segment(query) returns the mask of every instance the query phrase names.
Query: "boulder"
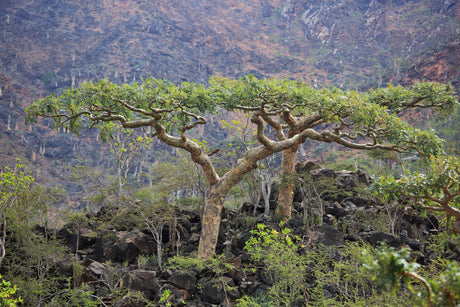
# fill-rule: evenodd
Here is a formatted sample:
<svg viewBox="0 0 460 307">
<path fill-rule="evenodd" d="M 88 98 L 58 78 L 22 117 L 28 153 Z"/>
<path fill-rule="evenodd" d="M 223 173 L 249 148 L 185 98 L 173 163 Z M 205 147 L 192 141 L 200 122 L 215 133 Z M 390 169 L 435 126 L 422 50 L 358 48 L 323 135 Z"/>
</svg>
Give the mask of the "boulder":
<svg viewBox="0 0 460 307">
<path fill-rule="evenodd" d="M 236 282 L 240 281 L 243 275 L 243 268 L 241 259 L 238 257 L 231 257 L 226 260 L 226 262 L 229 264 L 233 266 L 233 268 L 229 269 L 228 275 L 233 278 L 234 281 Z"/>
<path fill-rule="evenodd" d="M 341 205 L 337 202 L 335 202 L 331 204 L 327 206 L 326 205 L 325 212 L 326 214 L 330 214 L 338 218 L 345 216 L 349 213 L 349 209 L 348 211 L 347 208 Z"/>
<path fill-rule="evenodd" d="M 79 250 L 87 248 L 91 246 L 95 243 L 96 238 L 95 234 L 91 229 L 86 226 L 82 226 L 79 231 L 80 233 L 78 239 L 79 239 L 78 246 Z M 73 229 L 69 226 L 66 226 L 58 231 L 57 236 L 60 239 L 68 246 L 71 248 L 72 252 L 75 252 L 76 245 L 77 239 L 77 235 Z"/>
<path fill-rule="evenodd" d="M 321 169 L 315 169 L 311 171 L 312 177 L 314 180 L 318 180 L 326 178 L 333 178 L 333 179 L 337 178 L 337 173 L 335 170 L 331 169 L 323 168 L 319 168 Z"/>
<path fill-rule="evenodd" d="M 239 298 L 239 292 L 235 290 L 236 291 L 227 291 L 226 288 L 227 286 L 234 287 L 235 285 L 232 278 L 226 277 L 222 277 L 216 280 L 203 281 L 203 286 L 201 294 L 202 299 L 206 302 L 212 304 L 220 304 L 228 297 L 234 299 Z"/>
<path fill-rule="evenodd" d="M 106 280 L 107 278 L 107 270 L 104 264 L 101 263 L 96 261 L 93 261 L 88 264 L 85 267 L 82 274 L 81 279 L 82 283 L 87 283 L 95 281 L 102 279 L 102 280 Z"/>
<path fill-rule="evenodd" d="M 397 247 L 401 246 L 401 242 L 399 238 L 391 234 L 379 231 L 372 231 L 370 232 L 360 233 L 359 236 L 361 239 L 369 243 L 373 246 L 377 246 L 382 244 L 384 241 L 388 245 L 393 247 Z"/>
<path fill-rule="evenodd" d="M 156 251 L 156 245 L 152 237 L 138 230 L 134 230 L 128 233 L 121 233 L 119 238 L 108 251 L 108 258 L 115 262 L 124 263 L 124 262 L 133 263 L 139 255 L 150 255 Z"/>
<path fill-rule="evenodd" d="M 180 289 L 187 290 L 191 290 L 196 288 L 197 279 L 196 278 L 195 273 L 191 272 L 186 272 L 176 271 L 168 278 L 168 282 L 169 282 L 175 286 Z"/>
<path fill-rule="evenodd" d="M 339 246 L 344 244 L 344 237 L 342 233 L 334 228 L 328 225 L 319 225 L 312 228 L 312 233 L 309 235 L 316 236 L 317 236 L 317 243 L 322 244 L 326 246 Z"/>
<path fill-rule="evenodd" d="M 156 271 L 138 270 L 134 270 L 126 273 L 123 277 L 120 283 L 120 288 L 128 288 L 132 290 L 136 290 L 142 292 L 148 300 L 154 300 L 156 295 L 159 290 L 159 285 L 156 279 Z"/>
<path fill-rule="evenodd" d="M 346 189 L 349 188 L 353 188 L 357 187 L 357 183 L 356 183 L 355 179 L 357 179 L 352 172 L 344 171 L 342 171 L 337 173 L 336 183 L 338 188 Z"/>
<path fill-rule="evenodd" d="M 75 255 L 73 254 L 67 254 L 60 258 L 56 264 L 60 274 L 67 277 L 71 277 L 73 274 L 73 264 L 75 261 Z"/>
</svg>

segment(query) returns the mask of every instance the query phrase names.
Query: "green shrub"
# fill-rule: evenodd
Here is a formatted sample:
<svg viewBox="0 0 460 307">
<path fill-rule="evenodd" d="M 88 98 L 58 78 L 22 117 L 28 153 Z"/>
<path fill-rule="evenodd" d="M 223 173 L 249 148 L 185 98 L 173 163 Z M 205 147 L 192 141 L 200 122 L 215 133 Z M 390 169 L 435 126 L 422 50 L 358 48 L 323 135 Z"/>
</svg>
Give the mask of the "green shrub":
<svg viewBox="0 0 460 307">
<path fill-rule="evenodd" d="M 305 299 L 306 288 L 305 277 L 306 279 L 305 262 L 305 258 L 297 253 L 297 247 L 294 241 L 300 241 L 299 237 L 293 238 L 290 233 L 290 229 L 286 228 L 279 232 L 262 224 L 258 224 L 256 229 L 252 231 L 253 236 L 246 242 L 245 248 L 255 263 L 263 263 L 265 271 L 271 277 L 273 284 L 270 288 L 267 294 L 272 305 L 280 306 L 284 305 L 289 306 L 298 300 Z"/>
<path fill-rule="evenodd" d="M 9 307 L 13 307 L 20 303 L 24 302 L 23 301 L 20 297 L 15 297 L 15 295 L 17 291 L 17 287 L 16 285 L 12 285 L 9 281 L 4 280 L 0 274 L 0 305 L 2 306 Z"/>
<path fill-rule="evenodd" d="M 419 298 L 424 299 L 428 306 L 458 306 L 460 303 L 460 268 L 458 262 L 448 262 L 444 263 L 444 270 L 434 279 L 424 278 L 416 272 L 420 265 L 414 262 L 409 262 L 410 252 L 406 247 L 399 250 L 389 247 L 384 246 L 381 250 L 377 251 L 374 259 L 368 262 L 366 266 L 374 272 L 374 277 L 380 289 L 389 288 L 393 293 L 400 288 L 401 282 Z M 414 287 L 413 282 L 423 285 L 423 287 Z"/>
</svg>

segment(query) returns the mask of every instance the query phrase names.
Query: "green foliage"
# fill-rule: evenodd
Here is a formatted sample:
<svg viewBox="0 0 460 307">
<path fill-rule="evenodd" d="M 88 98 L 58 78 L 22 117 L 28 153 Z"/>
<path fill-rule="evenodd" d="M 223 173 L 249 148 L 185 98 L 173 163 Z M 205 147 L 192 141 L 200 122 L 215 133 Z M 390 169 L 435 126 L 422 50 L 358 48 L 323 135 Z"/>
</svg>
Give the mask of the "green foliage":
<svg viewBox="0 0 460 307">
<path fill-rule="evenodd" d="M 73 283 L 73 287 L 76 288 L 80 287 L 81 283 L 81 278 L 83 274 L 84 268 L 82 265 L 76 262 L 74 262 L 72 263 L 72 267 L 73 277 L 72 275 Z"/>
<path fill-rule="evenodd" d="M 203 271 L 208 270 L 215 276 L 222 277 L 226 273 L 234 269 L 234 265 L 226 262 L 225 255 L 216 255 L 214 258 L 206 259 L 191 257 L 176 256 L 168 260 L 168 264 L 170 268 L 179 269 L 185 271 L 192 271 L 199 272 Z"/>
<path fill-rule="evenodd" d="M 440 111 L 444 114 L 450 114 L 458 102 L 457 98 L 454 94 L 454 88 L 449 84 L 442 84 L 426 82 L 419 82 L 410 87 L 394 86 L 390 84 L 387 88 L 380 88 L 370 91 L 369 101 L 372 103 L 377 103 L 386 106 L 390 110 L 398 113 L 405 109 L 416 106 L 421 108 L 426 107 L 431 107 Z"/>
<path fill-rule="evenodd" d="M 57 269 L 57 263 L 62 260 L 65 254 L 68 250 L 59 241 L 52 237 L 46 238 L 42 238 L 29 231 L 27 239 L 23 239 L 20 243 L 11 248 L 11 252 L 6 260 L 5 267 L 9 268 L 4 274 L 19 287 L 18 292 L 23 299 L 26 306 L 36 306 L 58 290 L 65 282 L 64 277 L 59 274 Z"/>
<path fill-rule="evenodd" d="M 460 267 L 458 262 L 448 262 L 445 267 L 443 272 L 439 276 L 436 280 L 431 280 L 430 282 L 433 292 L 435 295 L 433 301 L 433 306 L 458 306 L 460 303 Z"/>
<path fill-rule="evenodd" d="M 429 167 L 426 172 L 421 172 L 407 173 L 401 178 L 397 180 L 391 176 L 379 178 L 371 187 L 372 191 L 382 197 L 387 201 L 396 200 L 402 196 L 404 196 L 415 201 L 417 206 L 419 206 L 423 209 L 438 211 L 444 211 L 460 220 L 460 158 L 456 156 L 440 156 L 439 158 L 431 157 Z"/>
<path fill-rule="evenodd" d="M 17 291 L 17 287 L 16 285 L 12 285 L 9 281 L 4 280 L 0 274 L 0 303 L 2 306 L 9 307 L 13 307 L 20 303 L 24 302 L 23 301 L 20 297 L 15 297 Z"/>
<path fill-rule="evenodd" d="M 369 93 L 341 90 L 337 88 L 325 89 L 316 89 L 300 81 L 287 79 L 267 79 L 259 80 L 253 76 L 246 76 L 237 80 L 224 79 L 215 77 L 210 79 L 208 89 L 201 85 L 185 82 L 175 85 L 166 80 L 146 79 L 140 84 L 122 85 L 114 84 L 105 79 L 97 82 L 83 82 L 78 89 L 70 89 L 58 97 L 52 95 L 35 103 L 27 109 L 27 121 L 34 121 L 37 116 L 48 116 L 54 118 L 56 127 L 62 126 L 77 134 L 83 125 L 98 126 L 104 139 L 111 135 L 110 130 L 117 121 L 121 122 L 128 128 L 162 125 L 171 133 L 176 132 L 182 133 L 198 124 L 205 124 L 204 116 L 217 112 L 219 107 L 232 111 L 237 110 L 249 113 L 259 110 L 262 106 L 268 108 L 269 114 L 279 114 L 288 108 L 293 116 L 318 114 L 323 122 L 336 123 L 341 130 L 347 127 L 355 133 L 336 136 L 327 141 L 336 141 L 343 139 L 354 140 L 358 135 L 381 143 L 385 140 L 404 150 L 413 150 L 415 145 L 420 152 L 426 155 L 439 153 L 441 148 L 440 140 L 431 132 L 414 129 L 400 119 L 397 114 L 406 108 L 433 107 L 449 112 L 456 103 L 452 88 L 448 85 L 423 82 L 408 88 L 390 86 L 385 89 L 378 89 Z"/>
<path fill-rule="evenodd" d="M 376 273 L 375 278 L 379 289 L 383 290 L 386 286 L 393 292 L 399 289 L 400 285 L 400 279 L 403 275 L 403 273 L 414 271 L 421 266 L 417 263 L 408 261 L 410 254 L 409 250 L 405 248 L 398 250 L 391 247 L 387 247 L 383 246 L 381 250 L 377 251 L 375 260 L 365 265 L 367 268 Z"/>
<path fill-rule="evenodd" d="M 162 294 L 159 300 L 160 307 L 161 306 L 169 307 L 172 306 L 172 302 L 171 304 L 170 299 L 171 291 L 169 289 L 165 289 Z"/>
<path fill-rule="evenodd" d="M 29 220 L 27 216 L 25 220 L 18 219 L 18 216 L 24 217 L 24 209 L 27 209 L 27 197 L 34 179 L 25 169 L 25 164 L 24 166 L 18 158 L 15 169 L 5 168 L 5 171 L 0 172 L 0 231 L 1 235 L 0 240 L 0 268 L 2 267 L 2 263 L 6 257 L 7 233 L 12 226 L 11 220 L 15 221 L 19 223 L 24 223 L 28 224 Z M 19 226 L 17 229 L 21 229 Z"/>
<path fill-rule="evenodd" d="M 402 280 L 405 285 L 419 297 L 426 300 L 428 306 L 457 306 L 460 302 L 460 271 L 459 264 L 455 262 L 449 262 L 445 263 L 443 272 L 434 279 L 426 279 L 416 273 L 416 270 L 421 266 L 416 263 L 408 261 L 410 254 L 408 249 L 404 248 L 397 250 L 391 247 L 387 247 L 383 246 L 381 250 L 377 251 L 374 259 L 368 262 L 366 266 L 375 274 L 374 277 L 380 289 L 389 288 L 393 293 L 400 288 Z M 424 291 L 419 291 L 413 288 L 410 281 L 415 281 L 421 283 L 424 287 Z"/>
<path fill-rule="evenodd" d="M 205 199 L 201 197 L 189 197 L 187 198 L 182 198 L 177 200 L 177 206 L 180 207 L 186 207 L 199 210 L 204 207 L 205 201 Z"/>
<path fill-rule="evenodd" d="M 98 297 L 91 291 L 87 285 L 83 285 L 77 288 L 70 287 L 70 280 L 69 282 L 69 288 L 65 289 L 54 294 L 47 306 L 52 307 L 66 306 L 75 307 L 83 306 L 94 307 L 100 306 L 102 300 Z"/>
<path fill-rule="evenodd" d="M 264 295 L 260 295 L 255 297 L 248 296 L 246 295 L 241 298 L 237 300 L 237 307 L 268 307 L 273 306 L 269 300 L 268 296 Z"/>
<path fill-rule="evenodd" d="M 0 212 L 2 216 L 5 216 L 12 208 L 16 204 L 22 193 L 26 193 L 31 185 L 34 181 L 34 178 L 25 170 L 25 166 L 19 159 L 14 170 L 6 167 L 4 171 L 0 173 Z"/>
<path fill-rule="evenodd" d="M 147 307 L 155 307 L 159 306 L 146 298 L 143 292 L 134 290 L 128 290 L 127 292 L 125 291 L 121 292 L 119 297 L 117 298 L 116 298 L 115 302 L 120 301 L 123 303 L 121 304 L 126 304 L 129 306 L 134 305 L 132 306 L 139 305 Z M 160 306 L 164 306 L 165 305 L 158 305 Z"/>
<path fill-rule="evenodd" d="M 376 252 L 371 246 L 363 243 L 348 243 L 341 247 L 327 247 L 319 246 L 307 251 L 300 237 L 291 238 L 289 230 L 276 231 L 263 225 L 258 225 L 257 229 L 253 231 L 254 236 L 247 242 L 246 248 L 251 258 L 257 266 L 263 265 L 263 274 L 271 274 L 273 285 L 264 296 L 249 297 L 245 296 L 238 300 L 238 306 L 288 306 L 302 302 L 311 306 L 393 306 L 398 304 L 410 307 L 412 298 L 405 292 L 395 295 L 387 291 L 378 292 L 373 282 L 373 274 L 363 264 L 368 263 L 374 256 Z M 327 289 L 331 290 L 326 296 Z M 363 254 L 363 249 L 368 252 Z"/>
<path fill-rule="evenodd" d="M 147 269 L 145 268 L 152 265 L 156 265 L 158 262 L 157 256 L 152 254 L 153 255 L 139 255 L 137 261 L 139 270 L 140 269 Z"/>
<path fill-rule="evenodd" d="M 152 193 L 164 196 L 174 201 L 178 204 L 195 205 L 200 208 L 201 202 L 200 197 L 204 197 L 205 192 L 208 188 L 208 183 L 207 183 L 202 169 L 189 158 L 182 156 L 172 158 L 169 154 L 164 153 L 159 155 L 157 161 L 151 166 L 149 174 L 145 174 L 152 183 Z M 172 197 L 179 190 L 185 191 L 184 195 L 177 197 Z M 190 200 L 185 200 L 187 198 Z"/>
<path fill-rule="evenodd" d="M 263 263 L 266 274 L 269 274 L 273 281 L 273 284 L 268 292 L 268 295 L 272 304 L 278 306 L 289 306 L 297 300 L 305 295 L 306 288 L 305 281 L 305 259 L 297 253 L 297 246 L 295 242 L 301 239 L 298 237 L 292 237 L 289 228 L 285 228 L 279 232 L 262 224 L 258 224 L 256 229 L 252 231 L 253 236 L 246 242 L 245 248 L 255 263 Z"/>
<path fill-rule="evenodd" d="M 450 116 L 437 116 L 432 119 L 432 124 L 440 137 L 446 140 L 445 144 L 445 148 L 448 153 L 454 155 L 460 154 L 460 107 L 457 106 L 455 110 L 448 115 Z"/>
<path fill-rule="evenodd" d="M 57 117 L 55 121 L 56 126 L 61 125 L 77 134 L 84 125 L 92 126 L 96 124 L 101 130 L 101 137 L 106 140 L 112 134 L 107 129 L 114 125 L 109 120 L 101 123 L 91 121 L 105 115 L 107 111 L 130 120 L 134 119 L 134 115 L 138 109 L 151 110 L 164 110 L 162 121 L 169 131 L 180 131 L 182 127 L 191 123 L 194 118 L 188 115 L 189 112 L 195 113 L 216 112 L 216 106 L 209 102 L 208 94 L 203 85 L 185 82 L 178 86 L 166 80 L 158 79 L 144 79 L 142 83 L 127 84 L 119 85 L 112 83 L 105 78 L 96 82 L 84 82 L 76 89 L 69 89 L 61 96 L 52 95 L 34 104 L 28 108 L 28 121 L 34 121 L 36 116 L 42 114 L 65 114 L 65 122 Z M 83 121 L 82 117 L 88 117 L 90 121 Z M 142 118 L 147 118 L 148 114 L 141 114 Z M 113 121 L 117 120 L 116 116 Z"/>
<path fill-rule="evenodd" d="M 360 242 L 349 242 L 341 247 L 318 247 L 311 251 L 306 255 L 306 261 L 307 265 L 315 279 L 315 283 L 307 288 L 309 299 L 309 306 L 394 306 L 398 305 L 407 306 L 411 305 L 410 297 L 403 291 L 396 295 L 386 291 L 377 291 L 372 278 L 373 274 L 369 274 L 369 270 L 362 265 L 368 262 L 373 256 L 375 251 L 370 245 Z M 328 289 L 330 294 L 326 296 L 324 289 Z M 362 253 L 366 249 L 369 253 Z"/>
</svg>

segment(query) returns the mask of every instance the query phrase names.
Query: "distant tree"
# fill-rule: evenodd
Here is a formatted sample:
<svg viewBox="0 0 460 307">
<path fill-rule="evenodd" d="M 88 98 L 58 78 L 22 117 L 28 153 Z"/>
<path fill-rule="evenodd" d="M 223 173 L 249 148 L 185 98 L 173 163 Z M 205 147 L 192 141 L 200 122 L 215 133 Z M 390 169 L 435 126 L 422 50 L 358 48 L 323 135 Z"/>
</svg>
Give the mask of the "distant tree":
<svg viewBox="0 0 460 307">
<path fill-rule="evenodd" d="M 406 95 L 403 91 L 393 91 L 396 101 L 389 99 L 382 103 L 377 94 L 361 93 L 336 89 L 315 89 L 299 81 L 274 79 L 258 80 L 254 77 L 249 76 L 236 80 L 211 78 L 209 87 L 186 82 L 176 85 L 164 80 L 147 79 L 140 83 L 118 85 L 105 80 L 82 83 L 78 89 L 70 89 L 60 96 L 52 95 L 33 104 L 27 109 L 27 121 L 34 121 L 39 116 L 54 118 L 55 127 L 63 126 L 77 134 L 83 126 L 99 127 L 102 139 L 106 140 L 116 122 L 126 129 L 151 129 L 151 135 L 167 145 L 187 151 L 193 161 L 201 166 L 209 184 L 210 188 L 202 218 L 202 230 L 198 253 L 200 258 L 209 258 L 214 255 L 218 236 L 221 212 L 227 193 L 244 175 L 257 167 L 257 162 L 275 153 L 288 150 L 283 167 L 285 173 L 291 170 L 298 146 L 308 139 L 324 142 L 334 142 L 354 149 L 380 149 L 404 152 L 417 151 L 425 155 L 438 154 L 441 149 L 440 139 L 431 132 L 417 130 L 401 120 L 392 109 L 403 108 L 410 103 L 397 98 Z M 244 111 L 250 114 L 250 119 L 256 128 L 256 136 L 260 145 L 247 150 L 234 166 L 222 175 L 218 174 L 211 158 L 216 151 L 207 152 L 206 147 L 188 137 L 188 132 L 199 125 L 207 124 L 205 116 L 218 112 L 219 108 Z M 432 84 L 425 89 L 433 99 L 411 100 L 411 105 L 422 104 L 428 106 L 450 106 L 456 102 L 449 87 Z M 281 206 L 278 212 L 285 218 L 290 216 L 290 204 Z M 276 134 L 275 140 L 265 133 L 267 125 L 273 128 Z"/>
<path fill-rule="evenodd" d="M 132 131 L 123 129 L 116 129 L 120 127 L 115 126 L 113 133 L 117 136 L 114 138 L 109 140 L 111 151 L 116 161 L 116 176 L 118 184 L 118 198 L 122 196 L 124 187 L 128 182 L 128 174 L 136 157 L 148 148 L 152 140 L 150 137 L 137 136 L 139 137 L 132 136 Z"/>
<path fill-rule="evenodd" d="M 175 203 L 186 198 L 197 199 L 204 199 L 208 188 L 206 184 L 206 179 L 200 167 L 196 165 L 196 164 L 185 156 L 171 157 L 162 156 L 151 166 L 150 170 L 151 174 L 144 175 L 152 182 L 150 189 L 154 191 L 158 194 L 165 195 L 165 197 L 169 202 Z"/>
</svg>

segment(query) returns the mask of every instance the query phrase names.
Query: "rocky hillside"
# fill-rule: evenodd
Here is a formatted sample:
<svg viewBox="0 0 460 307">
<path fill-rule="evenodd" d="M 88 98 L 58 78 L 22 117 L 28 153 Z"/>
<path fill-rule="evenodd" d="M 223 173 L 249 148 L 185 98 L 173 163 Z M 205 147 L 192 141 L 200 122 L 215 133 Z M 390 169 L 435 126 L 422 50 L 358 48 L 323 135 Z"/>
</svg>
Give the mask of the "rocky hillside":
<svg viewBox="0 0 460 307">
<path fill-rule="evenodd" d="M 86 285 L 86 291 L 91 291 L 107 306 L 127 307 L 132 306 L 146 306 L 148 302 L 160 306 L 235 306 L 236 300 L 248 295 L 256 298 L 267 297 L 271 287 L 280 282 L 263 261 L 254 261 L 250 248 L 246 248 L 257 223 L 263 223 L 275 231 L 280 229 L 271 210 L 269 215 L 263 214 L 263 208 L 253 209 L 254 204 L 244 204 L 242 211 L 224 210 L 221 223 L 217 251 L 222 257 L 212 263 L 202 263 L 178 256 L 193 256 L 196 252 L 201 225 L 199 212 L 188 209 L 170 209 L 173 218 L 167 222 L 161 220 L 155 221 L 157 227 L 164 226 L 161 236 L 155 239 L 154 231 L 147 229 L 140 219 L 138 208 L 119 208 L 103 206 L 97 214 L 89 214 L 78 224 L 68 224 L 54 232 L 68 247 L 69 253 L 54 263 L 59 274 L 72 279 L 75 285 Z M 320 167 L 312 162 L 296 166 L 298 175 L 312 175 L 312 181 L 300 188 L 307 189 L 326 187 L 327 193 L 306 198 L 305 202 L 295 202 L 297 212 L 295 217 L 286 222 L 285 226 L 295 238 L 300 254 L 309 254 L 313 260 L 305 263 L 307 273 L 301 283 L 306 284 L 306 294 L 292 306 L 344 306 L 340 303 L 348 302 L 347 306 L 355 306 L 352 302 L 361 298 L 368 303 L 378 296 L 373 287 L 375 283 L 367 273 L 358 276 L 364 266 L 355 257 L 361 258 L 362 250 L 387 244 L 397 248 L 404 246 L 411 248 L 413 258 L 426 268 L 440 259 L 460 260 L 460 248 L 454 244 L 459 240 L 453 237 L 435 246 L 436 237 L 440 237 L 441 223 L 435 215 L 422 216 L 409 207 L 402 209 L 398 206 L 383 204 L 377 199 L 363 193 L 362 188 L 370 184 L 365 172 L 337 171 Z M 355 282 L 363 280 L 367 288 L 356 296 L 350 295 L 358 287 Z M 53 231 L 36 227 L 38 235 L 45 236 Z M 407 297 L 407 291 L 401 287 L 398 296 Z M 162 247 L 161 257 L 155 256 L 158 244 Z M 127 293 L 127 289 L 141 292 L 143 296 Z M 351 262 L 352 274 L 346 275 L 347 266 Z M 333 271 L 343 274 L 336 281 Z M 358 252 L 357 256 L 350 256 L 354 247 Z M 302 198 L 300 189 L 296 194 L 296 199 Z M 315 291 L 319 291 L 321 300 L 314 296 Z M 388 232 L 388 225 L 392 225 L 393 234 Z M 327 299 L 332 299 L 328 304 L 323 301 Z M 267 244 L 266 249 L 274 247 Z"/>
<path fill-rule="evenodd" d="M 23 109 L 33 100 L 88 80 L 107 78 L 117 82 L 134 82 L 149 76 L 169 79 L 175 82 L 184 81 L 205 82 L 213 74 L 235 77 L 251 72 L 260 77 L 269 76 L 298 78 L 320 85 L 329 84 L 355 88 L 381 85 L 388 81 L 409 83 L 419 78 L 459 83 L 459 36 L 460 4 L 454 0 L 395 0 L 391 1 L 363 0 L 275 0 L 241 1 L 177 0 L 173 1 L 111 0 L 60 1 L 54 0 L 5 0 L 0 2 L 0 161 L 13 161 L 17 155 L 33 163 L 51 178 L 50 168 L 59 173 L 60 164 L 65 164 L 79 156 L 96 158 L 91 152 L 100 149 L 93 144 L 101 144 L 92 137 L 77 140 L 68 135 L 53 132 L 46 121 L 32 127 L 25 127 L 23 123 Z"/>
<path fill-rule="evenodd" d="M 234 77 L 249 71 L 264 76 L 293 76 L 323 83 L 349 83 L 353 85 L 363 81 L 364 76 L 377 75 L 391 68 L 398 74 L 403 63 L 417 59 L 422 52 L 430 53 L 454 42 L 459 29 L 460 5 L 455 1 L 366 1 L 262 0 L 249 3 L 245 1 L 133 1 L 111 1 L 95 0 L 78 3 L 67 1 L 40 0 L 36 1 L 5 1 L 1 12 L 0 21 L 3 31 L 1 47 L 2 73 L 12 77 L 23 86 L 35 88 L 44 94 L 57 88 L 75 85 L 84 80 L 107 77 L 122 82 L 131 82 L 151 75 L 176 81 L 185 80 L 203 82 L 213 73 Z"/>
</svg>

